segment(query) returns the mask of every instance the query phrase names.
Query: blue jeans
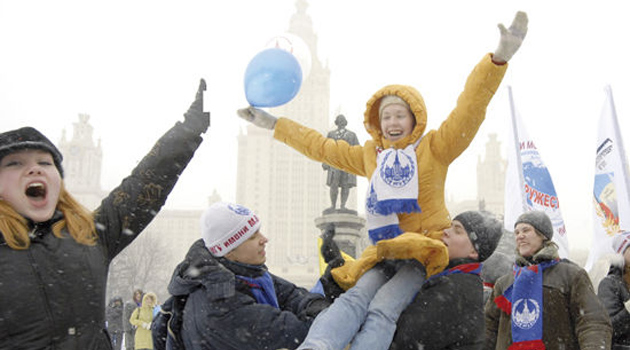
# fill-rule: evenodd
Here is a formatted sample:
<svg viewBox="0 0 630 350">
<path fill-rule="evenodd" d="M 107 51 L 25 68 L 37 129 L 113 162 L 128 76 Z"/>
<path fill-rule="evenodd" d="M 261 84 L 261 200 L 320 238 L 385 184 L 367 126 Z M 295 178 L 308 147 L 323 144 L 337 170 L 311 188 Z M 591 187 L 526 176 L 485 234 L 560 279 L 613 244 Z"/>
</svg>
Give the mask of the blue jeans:
<svg viewBox="0 0 630 350">
<path fill-rule="evenodd" d="M 388 350 L 396 329 L 396 322 L 400 314 L 412 301 L 425 279 L 425 271 L 423 266 L 415 260 L 404 261 L 388 261 L 380 264 L 365 273 L 358 281 L 356 285 L 341 295 L 330 307 L 319 314 L 313 323 L 306 338 L 298 349 L 331 350 L 341 350 L 351 342 L 351 350 Z M 392 266 L 395 272 L 392 277 Z"/>
</svg>

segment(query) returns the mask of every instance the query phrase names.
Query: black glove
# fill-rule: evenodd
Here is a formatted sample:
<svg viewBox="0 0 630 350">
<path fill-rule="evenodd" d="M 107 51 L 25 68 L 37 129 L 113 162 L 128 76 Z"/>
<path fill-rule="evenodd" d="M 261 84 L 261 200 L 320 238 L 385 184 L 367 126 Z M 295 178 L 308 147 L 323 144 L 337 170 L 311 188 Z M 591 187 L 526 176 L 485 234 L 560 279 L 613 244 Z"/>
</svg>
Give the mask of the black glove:
<svg viewBox="0 0 630 350">
<path fill-rule="evenodd" d="M 345 261 L 342 256 L 341 252 L 333 238 L 335 234 L 335 225 L 329 225 L 324 231 L 321 236 L 322 240 L 321 253 L 325 261 L 328 265 L 324 273 L 320 278 L 321 283 L 326 297 L 331 302 L 344 292 L 344 291 L 335 281 L 331 273 L 331 269 L 344 265 Z"/>
<path fill-rule="evenodd" d="M 203 93 L 206 89 L 206 83 L 204 79 L 201 79 L 196 95 L 195 99 L 188 110 L 184 115 L 185 119 L 183 125 L 190 130 L 198 134 L 205 133 L 208 128 L 210 124 L 210 112 L 203 112 Z"/>
<path fill-rule="evenodd" d="M 322 240 L 321 253 L 323 258 L 326 263 L 330 265 L 335 265 L 331 267 L 333 268 L 339 267 L 344 264 L 344 260 L 338 247 L 338 246 L 334 240 L 335 230 L 335 225 L 329 225 L 324 231 L 321 236 Z"/>
<path fill-rule="evenodd" d="M 331 265 L 328 265 L 324 273 L 320 278 L 320 282 L 322 285 L 323 289 L 326 299 L 332 303 L 337 298 L 346 291 L 338 285 L 334 279 L 331 273 Z M 342 262 L 339 266 L 343 265 L 343 258 Z"/>
</svg>

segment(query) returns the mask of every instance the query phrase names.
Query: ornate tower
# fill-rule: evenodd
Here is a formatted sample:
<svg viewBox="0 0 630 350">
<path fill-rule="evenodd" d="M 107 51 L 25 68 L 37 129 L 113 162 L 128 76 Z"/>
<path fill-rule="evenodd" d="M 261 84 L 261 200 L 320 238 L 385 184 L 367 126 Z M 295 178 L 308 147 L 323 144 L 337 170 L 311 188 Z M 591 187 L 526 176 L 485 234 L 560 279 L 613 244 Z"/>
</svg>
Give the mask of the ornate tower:
<svg viewBox="0 0 630 350">
<path fill-rule="evenodd" d="M 505 181 L 505 174 L 507 161 L 500 156 L 500 142 L 498 142 L 496 133 L 489 134 L 489 139 L 486 145 L 485 159 L 482 162 L 481 155 L 478 159 L 477 172 L 477 200 L 485 206 L 485 209 L 499 215 L 503 214 L 504 193 Z"/>
<path fill-rule="evenodd" d="M 90 209 L 95 209 L 100 203 L 104 194 L 100 185 L 101 178 L 102 152 L 100 139 L 96 145 L 93 139 L 93 128 L 89 121 L 90 116 L 86 114 L 79 114 L 79 121 L 73 124 L 73 134 L 71 139 L 67 140 L 65 128 L 63 131 L 61 139 L 58 146 L 61 152 L 64 156 L 63 164 L 65 173 L 65 183 L 69 191 L 81 203 Z"/>
<path fill-rule="evenodd" d="M 318 276 L 318 257 L 317 238 L 320 232 L 315 226 L 314 220 L 329 203 L 329 193 L 325 180 L 325 173 L 320 163 L 316 163 L 283 144 L 274 140 L 270 131 L 250 125 L 238 137 L 237 185 L 236 194 L 237 202 L 249 207 L 258 213 L 262 221 L 262 232 L 273 242 L 269 245 L 267 265 L 276 273 L 304 286 L 312 285 Z M 309 47 L 311 55 L 311 67 L 309 76 L 304 79 L 299 94 L 290 102 L 270 112 L 275 115 L 288 117 L 325 134 L 329 125 L 330 71 L 319 59 L 317 53 L 317 36 L 313 30 L 311 18 L 306 12 L 308 5 L 306 0 L 296 0 L 296 12 L 291 18 L 288 32 L 301 38 Z"/>
</svg>

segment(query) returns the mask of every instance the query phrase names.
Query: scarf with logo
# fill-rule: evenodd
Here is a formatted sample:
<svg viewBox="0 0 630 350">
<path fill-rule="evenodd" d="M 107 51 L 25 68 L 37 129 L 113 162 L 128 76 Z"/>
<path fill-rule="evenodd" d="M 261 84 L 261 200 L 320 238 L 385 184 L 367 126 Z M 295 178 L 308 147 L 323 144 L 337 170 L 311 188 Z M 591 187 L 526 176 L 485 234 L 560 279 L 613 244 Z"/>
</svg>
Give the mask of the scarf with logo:
<svg viewBox="0 0 630 350">
<path fill-rule="evenodd" d="M 512 327 L 512 344 L 507 350 L 546 350 L 545 346 L 542 340 L 543 332 L 543 273 L 544 269 L 557 264 L 560 259 L 554 259 L 540 264 L 520 267 L 515 265 L 513 270 L 514 276 L 514 281 L 512 285 L 506 289 L 503 295 L 497 297 L 494 301 L 497 306 L 507 314 L 511 315 Z"/>
<path fill-rule="evenodd" d="M 366 215 L 369 235 L 373 244 L 381 240 L 393 238 L 403 233 L 400 228 L 397 213 L 421 212 L 418 202 L 418 169 L 415 151 L 419 141 L 402 149 L 389 148 L 380 152 L 377 157 L 377 166 L 371 178 L 366 199 Z"/>
</svg>

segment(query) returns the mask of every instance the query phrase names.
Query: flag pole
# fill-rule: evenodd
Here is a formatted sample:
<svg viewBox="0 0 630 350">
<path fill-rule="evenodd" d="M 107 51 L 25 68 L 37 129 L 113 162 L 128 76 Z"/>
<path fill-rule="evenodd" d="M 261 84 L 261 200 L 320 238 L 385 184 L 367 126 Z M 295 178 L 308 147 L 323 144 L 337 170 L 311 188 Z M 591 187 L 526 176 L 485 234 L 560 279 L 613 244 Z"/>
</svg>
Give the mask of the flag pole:
<svg viewBox="0 0 630 350">
<path fill-rule="evenodd" d="M 528 211 L 527 210 L 526 194 L 523 191 L 524 187 L 524 183 L 522 163 L 520 151 L 520 145 L 517 126 L 516 115 L 515 107 L 513 97 L 511 85 L 507 85 L 508 90 L 510 106 L 512 125 L 512 131 L 514 138 L 514 149 L 516 153 L 516 165 L 518 170 L 519 182 L 519 190 L 522 208 L 522 212 Z"/>
</svg>

